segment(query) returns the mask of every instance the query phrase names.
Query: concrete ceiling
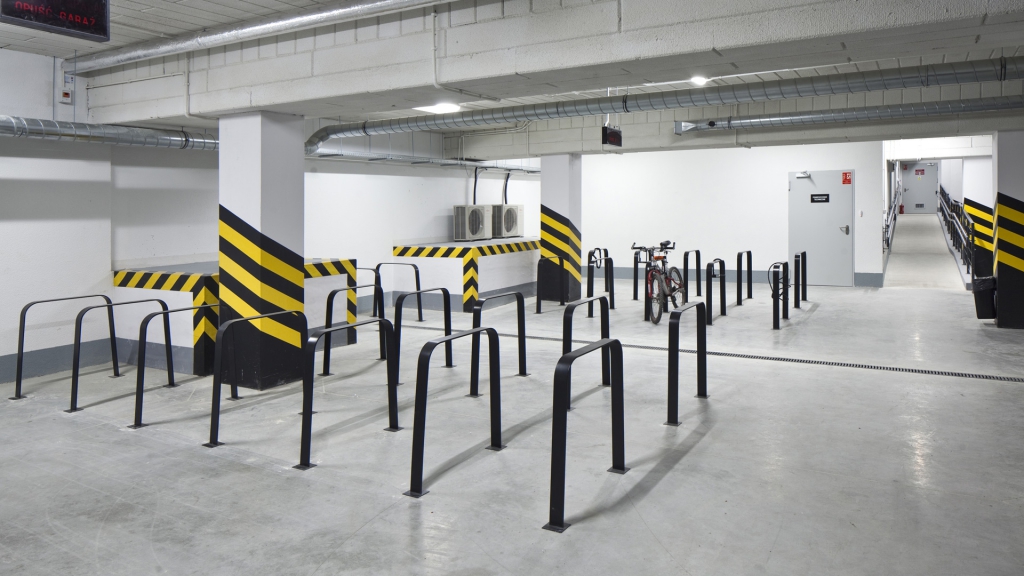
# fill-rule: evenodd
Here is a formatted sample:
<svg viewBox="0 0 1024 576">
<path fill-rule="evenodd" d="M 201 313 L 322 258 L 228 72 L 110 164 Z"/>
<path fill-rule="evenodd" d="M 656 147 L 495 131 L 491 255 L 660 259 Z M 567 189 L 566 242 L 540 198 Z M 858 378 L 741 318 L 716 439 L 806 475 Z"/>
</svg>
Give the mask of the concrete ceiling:
<svg viewBox="0 0 1024 576">
<path fill-rule="evenodd" d="M 82 40 L 8 24 L 0 24 L 0 48 L 33 53 L 60 58 L 71 58 L 76 52 L 80 55 L 107 50 L 138 42 L 200 30 L 208 27 L 245 21 L 271 14 L 335 2 L 337 0 L 110 0 L 111 41 L 104 43 Z"/>
</svg>

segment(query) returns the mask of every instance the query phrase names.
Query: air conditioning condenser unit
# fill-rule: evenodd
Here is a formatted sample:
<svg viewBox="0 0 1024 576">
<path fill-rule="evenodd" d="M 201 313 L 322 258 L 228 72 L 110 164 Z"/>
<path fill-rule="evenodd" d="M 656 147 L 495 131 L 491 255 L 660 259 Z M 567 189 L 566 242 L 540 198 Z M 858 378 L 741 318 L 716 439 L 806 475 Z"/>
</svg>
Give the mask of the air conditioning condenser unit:
<svg viewBox="0 0 1024 576">
<path fill-rule="evenodd" d="M 492 206 L 492 232 L 494 238 L 506 238 L 523 236 L 522 227 L 523 205 L 516 205 L 501 204 Z"/>
<path fill-rule="evenodd" d="M 462 241 L 486 240 L 492 238 L 492 205 L 457 205 L 453 207 L 454 213 L 454 241 Z"/>
</svg>

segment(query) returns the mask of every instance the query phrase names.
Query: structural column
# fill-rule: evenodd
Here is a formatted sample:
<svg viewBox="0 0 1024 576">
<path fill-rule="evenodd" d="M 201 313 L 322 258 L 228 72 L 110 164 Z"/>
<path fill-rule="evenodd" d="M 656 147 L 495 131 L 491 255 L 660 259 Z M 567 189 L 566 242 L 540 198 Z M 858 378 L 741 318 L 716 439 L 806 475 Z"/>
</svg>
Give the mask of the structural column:
<svg viewBox="0 0 1024 576">
<path fill-rule="evenodd" d="M 539 269 L 538 288 L 538 297 L 545 300 L 560 300 L 558 258 L 562 257 L 568 275 L 566 301 L 581 299 L 581 228 L 582 159 L 580 154 L 542 156 L 541 164 L 541 258 L 553 258 L 541 262 Z"/>
<path fill-rule="evenodd" d="M 993 185 L 995 193 L 994 224 L 994 259 L 993 272 L 997 279 L 996 291 L 997 301 L 997 326 L 1009 328 L 1024 328 L 1024 131 L 1002 131 L 993 134 Z"/>
<path fill-rule="evenodd" d="M 287 310 L 303 311 L 304 289 L 304 190 L 303 121 L 302 117 L 255 111 L 220 119 L 219 176 L 220 219 L 219 226 L 219 292 L 221 324 L 233 319 Z M 237 324 L 225 343 L 225 381 L 248 387 L 263 389 L 301 378 L 302 323 L 290 315 Z"/>
</svg>

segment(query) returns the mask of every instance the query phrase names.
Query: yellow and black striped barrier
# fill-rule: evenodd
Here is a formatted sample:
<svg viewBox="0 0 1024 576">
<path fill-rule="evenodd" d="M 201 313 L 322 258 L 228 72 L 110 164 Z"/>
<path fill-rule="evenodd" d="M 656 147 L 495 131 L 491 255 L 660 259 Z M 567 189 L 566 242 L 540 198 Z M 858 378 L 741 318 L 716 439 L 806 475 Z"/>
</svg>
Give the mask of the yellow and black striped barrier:
<svg viewBox="0 0 1024 576">
<path fill-rule="evenodd" d="M 996 321 L 999 327 L 1024 328 L 1024 201 L 1009 196 L 998 192 L 994 216 L 994 251 L 995 255 L 994 274 L 997 278 L 996 291 L 998 305 Z"/>
<path fill-rule="evenodd" d="M 400 257 L 425 258 L 463 258 L 463 312 L 470 312 L 479 298 L 479 257 L 490 256 L 535 250 L 541 249 L 540 241 L 531 241 L 509 242 L 467 247 L 459 246 L 394 246 L 393 251 L 393 256 Z"/>
<path fill-rule="evenodd" d="M 356 275 L 357 259 L 332 259 L 330 260 L 322 260 L 306 261 L 305 266 L 305 278 L 308 279 L 340 275 L 346 275 L 346 286 L 351 287 L 356 286 Z M 347 323 L 351 324 L 357 322 L 357 293 L 353 290 L 346 293 L 346 313 Z M 344 331 L 348 344 L 355 344 L 357 340 L 357 331 L 353 329 Z"/>
<path fill-rule="evenodd" d="M 568 294 L 564 295 L 565 300 L 575 300 L 580 298 L 582 293 L 581 273 L 582 267 L 581 233 L 571 220 L 542 204 L 541 209 L 541 258 L 545 259 L 561 257 L 569 276 L 567 284 Z M 539 299 L 561 301 L 564 297 L 557 293 L 559 285 L 558 274 L 563 274 L 559 269 L 557 258 L 541 261 L 537 288 Z"/>
<path fill-rule="evenodd" d="M 993 209 L 970 199 L 964 198 L 964 211 L 970 216 L 974 223 L 974 246 L 972 252 L 972 262 L 975 276 L 991 276 L 993 272 L 993 218 Z"/>
</svg>

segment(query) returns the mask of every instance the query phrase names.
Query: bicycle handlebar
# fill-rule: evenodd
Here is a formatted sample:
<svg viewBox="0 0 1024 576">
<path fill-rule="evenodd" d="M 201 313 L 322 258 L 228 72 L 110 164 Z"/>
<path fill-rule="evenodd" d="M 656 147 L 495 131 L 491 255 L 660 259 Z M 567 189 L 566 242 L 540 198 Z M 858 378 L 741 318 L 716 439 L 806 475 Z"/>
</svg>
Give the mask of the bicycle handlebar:
<svg viewBox="0 0 1024 576">
<path fill-rule="evenodd" d="M 663 251 L 665 252 L 676 249 L 676 243 L 671 241 L 662 241 L 659 247 L 653 247 L 637 246 L 634 242 L 630 250 L 649 251 Z"/>
</svg>

